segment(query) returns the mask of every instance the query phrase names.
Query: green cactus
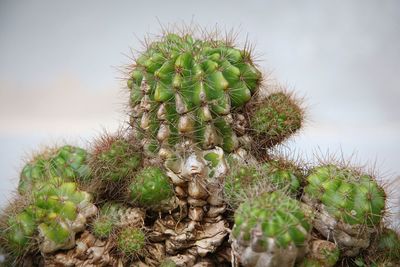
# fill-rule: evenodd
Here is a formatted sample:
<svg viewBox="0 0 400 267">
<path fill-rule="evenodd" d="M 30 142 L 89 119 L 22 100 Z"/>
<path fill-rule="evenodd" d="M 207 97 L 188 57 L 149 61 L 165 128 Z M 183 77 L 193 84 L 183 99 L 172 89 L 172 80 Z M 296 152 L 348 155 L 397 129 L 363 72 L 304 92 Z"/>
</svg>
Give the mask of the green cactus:
<svg viewBox="0 0 400 267">
<path fill-rule="evenodd" d="M 234 220 L 234 224 L 231 235 L 233 252 L 235 256 L 242 265 L 247 267 L 256 266 L 294 266 L 295 261 L 300 259 L 304 254 L 307 249 L 311 228 L 310 218 L 303 212 L 300 202 L 279 191 L 269 193 L 265 193 L 255 198 L 242 203 L 235 212 Z"/>
<path fill-rule="evenodd" d="M 91 199 L 89 194 L 83 191 L 77 189 L 76 183 L 72 182 L 65 182 L 60 178 L 55 177 L 40 183 L 36 183 L 37 189 L 31 194 L 31 202 L 29 206 L 13 216 L 8 220 L 8 226 L 5 230 L 5 235 L 9 243 L 20 251 L 27 251 L 32 240 L 39 235 L 40 239 L 39 247 L 42 252 L 47 253 L 52 252 L 60 248 L 69 248 L 74 245 L 75 233 L 84 229 L 86 221 L 86 218 L 94 214 L 96 208 L 90 203 Z"/>
<path fill-rule="evenodd" d="M 242 202 L 259 192 L 275 190 L 283 190 L 290 194 L 295 195 L 297 194 L 300 187 L 300 180 L 301 174 L 298 168 L 293 164 L 291 162 L 280 159 L 274 159 L 261 164 L 244 164 L 235 160 L 231 160 L 229 173 L 225 179 L 224 184 L 224 195 L 227 202 L 231 207 L 236 208 Z"/>
<path fill-rule="evenodd" d="M 29 192 L 35 189 L 35 185 L 53 177 L 61 177 L 66 181 L 72 181 L 76 180 L 81 181 L 87 181 L 90 177 L 90 172 L 87 163 L 89 157 L 87 152 L 82 148 L 66 145 L 56 149 L 47 151 L 46 151 L 35 157 L 34 160 L 25 165 L 21 173 L 18 189 L 19 193 L 22 194 Z"/>
<path fill-rule="evenodd" d="M 298 246 L 304 246 L 309 236 L 309 232 L 311 229 L 311 225 L 308 219 L 303 213 L 299 202 L 277 191 L 270 193 L 266 193 L 249 202 L 242 203 L 235 213 L 235 224 L 233 228 L 232 234 L 234 238 L 249 241 L 253 238 L 253 231 L 257 228 L 262 229 L 262 236 L 259 240 L 261 246 L 267 249 L 268 244 L 267 239 L 271 238 L 275 240 L 278 247 L 286 248 L 291 244 Z"/>
<path fill-rule="evenodd" d="M 116 242 L 117 249 L 121 252 L 126 256 L 135 257 L 133 256 L 138 256 L 143 250 L 146 243 L 146 237 L 144 232 L 140 228 L 134 227 L 130 227 L 123 229 L 117 233 Z"/>
<path fill-rule="evenodd" d="M 132 203 L 136 203 L 142 206 L 148 207 L 156 210 L 163 209 L 164 203 L 168 208 L 168 204 L 174 197 L 174 193 L 172 185 L 169 180 L 165 173 L 160 168 L 156 167 L 148 167 L 137 173 L 129 187 L 129 192 Z"/>
<path fill-rule="evenodd" d="M 123 208 L 121 204 L 113 202 L 107 202 L 106 204 L 102 206 L 98 215 L 94 220 L 92 223 L 92 231 L 95 236 L 99 238 L 108 238 L 112 233 L 115 229 L 116 227 L 115 225 L 119 219 L 118 212 Z"/>
<path fill-rule="evenodd" d="M 270 95 L 261 103 L 255 106 L 250 119 L 250 124 L 251 132 L 257 140 L 270 147 L 281 142 L 300 129 L 303 123 L 304 112 L 300 107 L 297 100 L 293 98 L 290 94 L 283 92 L 278 92 Z M 260 145 L 257 141 L 258 147 Z"/>
<path fill-rule="evenodd" d="M 371 256 L 378 256 L 381 258 L 396 261 L 394 260 L 400 261 L 400 238 L 398 234 L 394 230 L 386 228 L 377 237 L 377 241 L 374 247 L 373 255 Z"/>
<path fill-rule="evenodd" d="M 17 255 L 22 253 L 25 249 L 29 247 L 32 241 L 32 238 L 35 233 L 36 229 L 36 223 L 34 215 L 26 211 L 22 212 L 14 215 L 9 218 L 7 224 L 7 229 L 2 229 L 4 234 L 3 238 L 5 238 L 8 243 L 9 249 L 13 250 Z"/>
<path fill-rule="evenodd" d="M 130 177 L 135 170 L 141 165 L 141 156 L 136 147 L 123 137 L 119 135 L 115 136 L 111 136 L 105 135 L 96 142 L 93 151 L 93 155 L 90 160 L 89 165 L 97 180 L 104 181 L 116 182 Z"/>
<path fill-rule="evenodd" d="M 304 189 L 307 196 L 312 200 L 320 202 L 325 206 L 328 213 L 338 220 L 351 225 L 366 225 L 372 227 L 378 225 L 381 221 L 385 208 L 385 201 L 386 197 L 384 191 L 370 175 L 362 174 L 352 170 L 331 165 L 315 167 L 307 178 L 308 185 Z"/>
<path fill-rule="evenodd" d="M 256 91 L 261 80 L 261 72 L 255 67 L 249 52 L 237 49 L 230 44 L 222 41 L 212 40 L 197 40 L 189 35 L 179 36 L 175 34 L 168 34 L 157 42 L 153 42 L 143 54 L 137 58 L 135 66 L 127 83 L 131 91 L 132 125 L 141 131 L 140 137 L 144 137 L 148 139 L 149 150 L 156 150 L 161 146 L 167 147 L 176 144 L 184 135 L 194 139 L 204 148 L 211 148 L 215 145 L 219 145 L 227 151 L 232 151 L 237 144 L 236 136 L 226 115 L 230 114 L 232 109 L 241 107 L 250 100 L 252 94 Z"/>
</svg>

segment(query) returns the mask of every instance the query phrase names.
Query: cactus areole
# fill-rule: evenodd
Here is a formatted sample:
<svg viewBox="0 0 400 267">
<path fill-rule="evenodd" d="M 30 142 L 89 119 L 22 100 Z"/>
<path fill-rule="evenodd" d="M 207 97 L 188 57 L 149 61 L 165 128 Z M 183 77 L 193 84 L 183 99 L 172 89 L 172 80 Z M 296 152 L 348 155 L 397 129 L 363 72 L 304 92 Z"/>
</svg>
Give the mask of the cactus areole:
<svg viewBox="0 0 400 267">
<path fill-rule="evenodd" d="M 6 266 L 152 266 L 215 267 L 219 266 L 250 267 L 342 266 L 356 258 L 358 266 L 377 266 L 381 263 L 399 266 L 399 236 L 384 227 L 386 195 L 374 176 L 351 166 L 330 161 L 312 166 L 276 153 L 275 147 L 294 135 L 303 125 L 305 112 L 295 95 L 274 84 L 263 82 L 264 78 L 254 59 L 250 46 L 241 49 L 232 42 L 230 36 L 219 38 L 212 34 L 197 37 L 195 33 L 166 33 L 146 46 L 129 67 L 127 82 L 129 93 L 129 124 L 114 134 L 106 133 L 93 141 L 88 150 L 68 145 L 43 150 L 26 163 L 20 176 L 17 196 L 0 215 L 0 252 L 6 255 Z"/>
</svg>

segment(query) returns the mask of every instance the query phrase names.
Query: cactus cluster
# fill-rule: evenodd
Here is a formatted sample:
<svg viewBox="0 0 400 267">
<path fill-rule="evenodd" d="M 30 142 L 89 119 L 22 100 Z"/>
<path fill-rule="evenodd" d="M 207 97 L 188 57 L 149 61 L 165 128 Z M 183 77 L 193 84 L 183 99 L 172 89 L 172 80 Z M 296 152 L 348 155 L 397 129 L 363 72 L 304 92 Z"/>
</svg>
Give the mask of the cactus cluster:
<svg viewBox="0 0 400 267">
<path fill-rule="evenodd" d="M 215 35 L 198 36 L 190 32 L 167 33 L 150 43 L 130 67 L 127 82 L 129 93 L 129 125 L 115 134 L 105 134 L 94 140 L 88 150 L 68 145 L 46 150 L 29 161 L 21 172 L 16 198 L 0 215 L 0 249 L 6 256 L 5 266 L 96 266 L 242 266 L 246 267 L 377 266 L 400 266 L 400 243 L 398 234 L 384 225 L 386 194 L 374 176 L 347 164 L 338 164 L 333 161 L 311 165 L 280 155 L 274 148 L 302 128 L 305 112 L 298 97 L 284 90 L 276 90 L 277 86 L 263 82 L 264 78 L 247 46 L 243 49 L 237 47 L 231 38 L 219 38 Z"/>
<path fill-rule="evenodd" d="M 18 191 L 22 194 L 34 190 L 36 183 L 41 183 L 47 179 L 54 177 L 60 177 L 67 181 L 72 181 L 77 180 L 84 181 L 90 179 L 90 170 L 87 164 L 88 158 L 87 152 L 82 148 L 66 145 L 56 149 L 48 149 L 38 155 L 31 161 L 25 165 L 21 173 L 19 182 Z"/>
</svg>

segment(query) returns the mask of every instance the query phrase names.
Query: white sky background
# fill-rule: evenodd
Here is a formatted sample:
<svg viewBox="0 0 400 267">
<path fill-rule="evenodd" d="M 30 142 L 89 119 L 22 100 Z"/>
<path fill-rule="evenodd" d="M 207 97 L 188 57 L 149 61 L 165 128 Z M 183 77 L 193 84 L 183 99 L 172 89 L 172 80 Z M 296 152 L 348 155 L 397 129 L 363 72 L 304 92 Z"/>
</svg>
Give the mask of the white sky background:
<svg viewBox="0 0 400 267">
<path fill-rule="evenodd" d="M 124 54 L 129 54 L 130 47 L 141 48 L 139 41 L 146 33 L 158 34 L 160 29 L 159 21 L 164 24 L 194 21 L 201 26 L 208 27 L 218 24 L 222 28 L 235 28 L 240 30 L 239 41 L 244 41 L 247 36 L 256 46 L 256 51 L 260 56 L 260 66 L 271 73 L 273 77 L 306 98 L 309 121 L 301 133 L 287 145 L 310 158 L 315 150 L 341 152 L 348 158 L 356 151 L 358 163 L 375 163 L 388 180 L 400 174 L 400 81 L 400 1 L 242 1 L 170 1 L 54 1 L 0 1 L 0 206 L 4 205 L 15 187 L 24 158 L 31 151 L 66 140 L 75 144 L 85 145 L 105 128 L 112 132 L 127 119 L 124 112 L 125 98 L 123 84 L 119 79 L 122 75 L 114 68 L 131 62 Z"/>
</svg>

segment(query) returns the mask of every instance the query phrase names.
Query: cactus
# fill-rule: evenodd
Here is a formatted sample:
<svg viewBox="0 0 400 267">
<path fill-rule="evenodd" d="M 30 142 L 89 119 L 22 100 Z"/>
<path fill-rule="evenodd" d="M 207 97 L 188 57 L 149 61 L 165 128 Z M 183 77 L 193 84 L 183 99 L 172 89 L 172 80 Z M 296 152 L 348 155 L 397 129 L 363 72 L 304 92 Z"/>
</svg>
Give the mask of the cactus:
<svg viewBox="0 0 400 267">
<path fill-rule="evenodd" d="M 261 73 L 254 65 L 252 58 L 248 51 L 236 49 L 229 43 L 217 40 L 203 40 L 195 39 L 189 35 L 180 36 L 175 34 L 168 34 L 159 41 L 151 43 L 148 48 L 137 60 L 127 84 L 131 91 L 132 125 L 140 131 L 139 136 L 146 141 L 150 151 L 173 146 L 185 137 L 195 140 L 202 148 L 207 149 L 219 145 L 226 151 L 233 151 L 237 146 L 237 137 L 231 126 L 231 109 L 239 108 L 249 101 L 252 95 L 256 91 L 261 80 Z"/>
<path fill-rule="evenodd" d="M 309 220 L 302 211 L 299 202 L 277 191 L 270 193 L 266 193 L 252 200 L 241 204 L 235 213 L 234 225 L 231 237 L 233 241 L 232 245 L 235 255 L 243 266 L 293 266 L 297 258 L 302 256 L 307 247 L 307 242 L 310 235 L 311 225 Z"/>
<path fill-rule="evenodd" d="M 297 195 L 300 187 L 301 172 L 295 164 L 289 161 L 282 159 L 272 159 L 266 162 L 254 164 L 245 164 L 241 163 L 236 160 L 231 160 L 230 167 L 230 172 L 227 176 L 224 183 L 224 195 L 226 201 L 232 208 L 236 209 L 239 204 L 249 198 L 253 197 L 262 192 L 278 190 L 284 191 L 294 196 Z"/>
<path fill-rule="evenodd" d="M 229 36 L 219 39 L 217 35 L 201 36 L 183 31 L 179 34 L 167 33 L 149 44 L 128 69 L 127 86 L 129 90 L 129 127 L 114 134 L 104 134 L 93 142 L 88 152 L 78 147 L 66 146 L 46 150 L 33 158 L 22 170 L 16 200 L 0 215 L 0 250 L 7 254 L 11 266 L 150 266 L 286 266 L 290 267 L 335 266 L 348 263 L 363 266 L 399 265 L 399 238 L 394 232 L 384 228 L 386 195 L 373 176 L 344 164 L 323 164 L 310 169 L 308 165 L 277 156 L 277 145 L 283 143 L 303 126 L 305 113 L 299 99 L 269 83 L 262 83 L 263 77 L 247 44 L 244 49 L 237 48 Z"/>
<path fill-rule="evenodd" d="M 124 254 L 125 256 L 129 256 L 131 257 L 136 256 L 143 252 L 143 250 L 145 246 L 146 241 L 145 234 L 141 229 L 134 227 L 130 227 L 123 229 L 119 232 L 118 232 L 116 240 L 118 250 Z"/>
<path fill-rule="evenodd" d="M 38 155 L 30 162 L 26 164 L 21 173 L 18 188 L 19 193 L 23 194 L 31 191 L 35 189 L 35 185 L 53 177 L 61 177 L 66 181 L 75 181 L 73 180 L 86 181 L 90 179 L 90 171 L 87 163 L 89 156 L 87 152 L 82 148 L 66 145 L 56 149 L 49 149 Z"/>
<path fill-rule="evenodd" d="M 108 182 L 116 182 L 130 177 L 135 170 L 141 165 L 141 157 L 140 153 L 133 144 L 119 134 L 115 136 L 109 136 L 106 134 L 95 143 L 95 147 L 93 149 L 93 155 L 89 161 L 89 165 L 96 179 Z"/>
<path fill-rule="evenodd" d="M 307 178 L 308 183 L 304 190 L 305 194 L 303 198 L 307 203 L 314 206 L 318 206 L 319 214 L 314 225 L 322 235 L 336 242 L 342 247 L 347 247 L 346 254 L 350 256 L 358 253 L 360 249 L 368 248 L 370 241 L 370 235 L 381 222 L 385 209 L 385 201 L 386 197 L 384 191 L 371 176 L 346 168 L 341 168 L 332 164 L 314 168 L 311 173 Z"/>
<path fill-rule="evenodd" d="M 142 227 L 145 215 L 144 211 L 140 209 L 127 207 L 127 206 L 120 203 L 112 202 L 107 202 L 102 206 L 98 215 L 92 222 L 92 231 L 95 236 L 99 238 L 108 238 L 115 233 L 119 229 L 129 226 Z"/>
<path fill-rule="evenodd" d="M 400 238 L 398 234 L 394 230 L 390 229 L 385 229 L 380 235 L 378 240 L 377 247 L 378 253 L 382 253 L 384 257 L 382 258 L 400 261 Z"/>
<path fill-rule="evenodd" d="M 20 251 L 26 253 L 30 248 L 31 243 L 37 236 L 40 241 L 39 248 L 42 253 L 50 253 L 59 249 L 67 249 L 72 248 L 75 244 L 75 233 L 82 231 L 86 226 L 87 219 L 95 214 L 97 209 L 91 202 L 91 198 L 89 194 L 83 191 L 77 190 L 75 182 L 65 182 L 59 178 L 51 178 L 40 185 L 36 184 L 37 190 L 32 193 L 31 202 L 24 210 L 9 218 L 5 232 L 6 238 L 16 251 Z"/>
<path fill-rule="evenodd" d="M 171 184 L 167 176 L 163 172 L 160 168 L 154 167 L 147 167 L 136 174 L 135 178 L 129 187 L 129 192 L 132 203 L 136 203 L 142 206 L 150 208 L 155 210 L 172 209 L 174 206 L 175 195 Z"/>
<path fill-rule="evenodd" d="M 252 110 L 250 121 L 251 132 L 254 137 L 268 147 L 281 143 L 284 140 L 300 129 L 303 123 L 304 112 L 299 105 L 299 100 L 295 99 L 293 96 L 284 92 L 278 92 L 271 94 L 261 103 Z"/>
</svg>

